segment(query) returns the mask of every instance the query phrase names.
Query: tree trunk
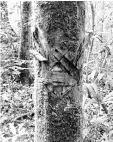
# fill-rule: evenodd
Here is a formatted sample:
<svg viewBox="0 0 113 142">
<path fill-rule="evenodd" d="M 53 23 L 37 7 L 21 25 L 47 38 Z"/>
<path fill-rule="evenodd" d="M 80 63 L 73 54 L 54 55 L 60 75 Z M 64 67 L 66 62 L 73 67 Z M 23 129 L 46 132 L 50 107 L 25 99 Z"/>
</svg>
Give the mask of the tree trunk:
<svg viewBox="0 0 113 142">
<path fill-rule="evenodd" d="M 29 53 L 28 51 L 31 45 L 31 20 L 30 22 L 31 14 L 31 2 L 29 1 L 24 1 L 22 4 L 22 14 L 21 12 L 22 18 L 22 22 L 21 37 L 21 44 L 20 55 L 20 59 L 23 60 L 29 60 Z M 27 70 L 28 66 L 28 63 L 24 63 L 23 62 L 22 67 L 27 69 L 22 70 L 20 75 L 20 79 L 22 84 L 30 84 L 30 73 L 28 69 Z"/>
<path fill-rule="evenodd" d="M 1 13 L 1 17 L 0 18 L 1 22 L 5 22 L 3 23 L 8 22 L 9 22 L 8 13 L 7 2 L 5 1 L 1 1 L 0 3 Z M 3 28 L 5 26 L 1 24 L 2 27 L 0 28 Z"/>
<path fill-rule="evenodd" d="M 85 7 L 84 2 L 80 2 L 74 1 L 75 2 L 63 1 L 53 2 L 37 2 L 37 7 L 38 11 L 37 18 L 37 23 L 35 31 L 33 34 L 39 51 L 41 55 L 47 59 L 47 61 L 39 61 L 39 69 L 34 73 L 38 78 L 35 79 L 35 90 L 37 107 L 35 113 L 37 121 L 36 126 L 37 131 L 35 137 L 35 142 L 82 142 L 82 106 L 81 108 L 82 102 L 82 90 L 81 81 L 83 58 L 84 31 L 85 31 L 84 24 L 85 26 Z"/>
</svg>

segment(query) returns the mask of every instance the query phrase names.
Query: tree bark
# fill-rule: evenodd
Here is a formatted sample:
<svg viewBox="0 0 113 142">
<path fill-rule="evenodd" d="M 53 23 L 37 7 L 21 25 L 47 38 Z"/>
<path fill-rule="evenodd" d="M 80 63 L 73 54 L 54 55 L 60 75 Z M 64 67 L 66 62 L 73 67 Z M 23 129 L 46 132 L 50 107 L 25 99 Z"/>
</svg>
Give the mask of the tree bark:
<svg viewBox="0 0 113 142">
<path fill-rule="evenodd" d="M 25 60 L 25 61 L 30 59 L 29 56 L 29 52 L 28 52 L 31 45 L 31 20 L 30 22 L 31 14 L 31 1 L 24 1 L 22 4 L 22 14 L 21 12 L 22 18 L 22 22 L 21 26 L 22 24 L 21 35 L 21 45 L 20 54 L 20 58 L 21 60 Z M 22 84 L 30 84 L 31 80 L 30 77 L 30 73 L 28 69 L 28 65 L 29 67 L 28 63 L 24 63 L 23 62 L 22 67 L 27 69 L 22 70 L 20 76 L 20 80 Z"/>
<path fill-rule="evenodd" d="M 6 1 L 2 1 L 1 3 L 0 1 L 1 14 L 1 19 L 0 17 L 1 22 L 5 22 L 4 23 L 8 21 L 9 23 L 8 13 L 7 2 Z M 3 28 L 5 26 L 1 24 L 1 26 L 4 26 L 2 27 L 0 28 Z"/>
<path fill-rule="evenodd" d="M 39 68 L 36 72 L 36 77 L 38 75 L 37 82 L 35 78 L 35 91 L 37 107 L 35 113 L 37 121 L 36 125 L 37 134 L 34 136 L 38 137 L 34 140 L 37 142 L 83 142 L 82 135 L 82 90 L 81 81 L 83 58 L 84 31 L 85 31 L 84 24 L 85 26 L 85 7 L 84 2 L 80 2 L 74 1 L 75 2 L 63 1 L 53 2 L 37 2 L 37 7 L 38 11 L 37 18 L 37 22 L 35 32 L 33 33 L 35 41 L 37 42 L 38 51 L 39 51 L 41 55 L 47 59 L 47 61 L 39 61 Z"/>
</svg>

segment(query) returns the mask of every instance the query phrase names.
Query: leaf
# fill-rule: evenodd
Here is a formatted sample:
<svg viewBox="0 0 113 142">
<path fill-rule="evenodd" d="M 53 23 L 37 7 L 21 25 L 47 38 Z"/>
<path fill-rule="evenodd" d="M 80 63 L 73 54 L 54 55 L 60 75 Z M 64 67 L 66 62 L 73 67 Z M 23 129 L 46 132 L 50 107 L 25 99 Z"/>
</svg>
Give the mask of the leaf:
<svg viewBox="0 0 113 142">
<path fill-rule="evenodd" d="M 101 94 L 99 94 L 97 85 L 94 83 L 92 83 L 91 86 L 92 86 L 95 93 L 93 93 L 95 99 L 99 104 L 102 103 L 102 98 Z"/>
<path fill-rule="evenodd" d="M 107 95 L 104 97 L 103 102 L 113 99 L 113 91 L 111 92 Z"/>
<path fill-rule="evenodd" d="M 87 84 L 86 82 L 85 86 L 86 84 L 88 94 L 91 96 L 93 95 L 93 97 L 95 93 L 91 85 L 92 84 Z"/>
<path fill-rule="evenodd" d="M 99 93 L 98 95 L 98 89 L 96 84 L 94 83 L 90 83 L 92 84 L 86 84 L 87 88 L 89 89 L 90 95 L 92 94 L 94 98 L 97 102 L 98 103 L 100 104 L 102 101 L 102 97 L 101 97 Z"/>
<path fill-rule="evenodd" d="M 104 77 L 105 73 L 99 73 L 97 78 L 98 80 L 98 81 L 102 79 Z"/>
<path fill-rule="evenodd" d="M 92 81 L 93 80 L 94 80 L 95 75 L 97 71 L 95 70 L 94 69 L 90 75 Z"/>
<path fill-rule="evenodd" d="M 98 117 L 94 117 L 91 121 L 93 123 L 99 124 L 100 122 L 100 124 L 105 122 L 107 118 L 106 114 L 105 116 Z"/>
<path fill-rule="evenodd" d="M 91 96 L 91 95 L 87 86 L 87 83 L 84 83 L 83 85 L 84 95 L 86 98 L 90 98 Z"/>
<path fill-rule="evenodd" d="M 91 83 L 91 85 L 93 88 L 96 94 L 98 94 L 98 88 L 96 84 L 95 83 Z"/>
<path fill-rule="evenodd" d="M 87 84 L 87 88 L 89 89 L 90 94 L 94 95 L 92 96 L 95 97 L 96 95 L 96 93 L 93 88 L 91 84 Z"/>
</svg>

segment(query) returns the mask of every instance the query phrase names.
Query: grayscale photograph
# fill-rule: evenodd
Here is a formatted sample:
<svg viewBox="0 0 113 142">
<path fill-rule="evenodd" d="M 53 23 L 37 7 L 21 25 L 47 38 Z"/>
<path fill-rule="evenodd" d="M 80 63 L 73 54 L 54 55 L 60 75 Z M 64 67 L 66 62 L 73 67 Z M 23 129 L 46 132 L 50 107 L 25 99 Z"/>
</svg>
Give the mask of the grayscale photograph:
<svg viewBox="0 0 113 142">
<path fill-rule="evenodd" d="M 13 0 L 9 1 L 0 1 L 0 142 L 113 142 L 113 1 L 42 1 L 34 0 L 26 1 Z"/>
</svg>

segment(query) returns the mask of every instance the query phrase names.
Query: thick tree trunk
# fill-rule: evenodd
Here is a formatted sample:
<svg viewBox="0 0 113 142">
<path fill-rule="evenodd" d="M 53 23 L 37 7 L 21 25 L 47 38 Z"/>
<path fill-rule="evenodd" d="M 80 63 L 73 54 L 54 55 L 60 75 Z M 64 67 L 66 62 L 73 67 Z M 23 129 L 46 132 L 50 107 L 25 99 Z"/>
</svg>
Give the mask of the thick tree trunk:
<svg viewBox="0 0 113 142">
<path fill-rule="evenodd" d="M 22 16 L 22 22 L 21 37 L 21 44 L 20 55 L 20 59 L 25 60 L 29 60 L 29 52 L 28 52 L 31 45 L 31 20 L 30 22 L 31 14 L 31 2 L 29 1 L 24 1 L 22 4 L 22 11 L 21 16 L 22 14 L 21 18 Z M 23 68 L 27 68 L 23 70 L 22 71 L 20 75 L 20 79 L 22 84 L 30 84 L 30 74 L 28 68 L 27 70 L 28 67 L 28 63 L 23 63 L 22 66 Z"/>
<path fill-rule="evenodd" d="M 37 94 L 37 108 L 35 112 L 36 114 L 37 124 L 36 128 L 37 132 L 36 137 L 36 142 L 82 142 L 82 111 L 81 107 L 82 101 L 82 93 L 81 78 L 83 51 L 84 36 L 85 14 L 85 7 L 84 2 L 70 1 L 56 1 L 54 2 L 38 2 L 37 7 L 38 11 L 37 18 L 38 19 L 35 31 L 33 34 L 39 48 L 38 49 L 41 55 L 48 59 L 46 62 L 39 61 L 39 69 L 36 76 L 38 76 L 37 81 L 35 79 L 35 94 Z"/>
</svg>

